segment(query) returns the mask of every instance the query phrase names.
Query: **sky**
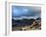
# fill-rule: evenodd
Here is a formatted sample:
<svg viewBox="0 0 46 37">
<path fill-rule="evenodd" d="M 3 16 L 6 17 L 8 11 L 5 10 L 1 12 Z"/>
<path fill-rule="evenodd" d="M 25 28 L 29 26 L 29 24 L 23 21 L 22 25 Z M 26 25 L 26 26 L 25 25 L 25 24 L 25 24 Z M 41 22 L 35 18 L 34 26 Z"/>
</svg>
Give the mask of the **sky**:
<svg viewBox="0 0 46 37">
<path fill-rule="evenodd" d="M 12 8 L 12 17 L 17 17 L 15 18 L 20 17 L 36 17 L 34 16 L 40 17 L 41 15 L 41 7 L 37 6 L 17 6 L 13 5 Z"/>
</svg>

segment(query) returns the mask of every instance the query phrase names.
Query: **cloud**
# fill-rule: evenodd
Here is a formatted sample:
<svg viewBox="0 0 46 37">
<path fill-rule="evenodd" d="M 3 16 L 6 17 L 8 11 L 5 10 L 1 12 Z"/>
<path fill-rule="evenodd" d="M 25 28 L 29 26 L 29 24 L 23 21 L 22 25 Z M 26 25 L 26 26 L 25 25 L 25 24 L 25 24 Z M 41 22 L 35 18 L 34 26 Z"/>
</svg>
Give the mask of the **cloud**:
<svg viewBox="0 0 46 37">
<path fill-rule="evenodd" d="M 36 7 L 28 6 L 12 6 L 12 16 L 15 17 L 27 16 L 34 16 L 32 17 L 36 16 L 40 16 L 41 14 L 41 8 L 40 7 Z"/>
</svg>

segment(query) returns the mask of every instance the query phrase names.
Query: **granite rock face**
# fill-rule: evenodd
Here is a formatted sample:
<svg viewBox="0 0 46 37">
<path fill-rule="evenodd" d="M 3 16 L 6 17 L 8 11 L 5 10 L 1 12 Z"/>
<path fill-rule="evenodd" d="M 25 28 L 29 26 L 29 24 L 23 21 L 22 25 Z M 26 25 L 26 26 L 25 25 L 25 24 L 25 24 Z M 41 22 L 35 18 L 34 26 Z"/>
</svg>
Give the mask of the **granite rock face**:
<svg viewBox="0 0 46 37">
<path fill-rule="evenodd" d="M 28 30 L 41 30 L 41 18 L 39 17 L 35 19 L 28 19 L 16 20 L 12 19 L 12 28 L 13 26 L 12 30 L 25 30 L 23 31 Z"/>
</svg>

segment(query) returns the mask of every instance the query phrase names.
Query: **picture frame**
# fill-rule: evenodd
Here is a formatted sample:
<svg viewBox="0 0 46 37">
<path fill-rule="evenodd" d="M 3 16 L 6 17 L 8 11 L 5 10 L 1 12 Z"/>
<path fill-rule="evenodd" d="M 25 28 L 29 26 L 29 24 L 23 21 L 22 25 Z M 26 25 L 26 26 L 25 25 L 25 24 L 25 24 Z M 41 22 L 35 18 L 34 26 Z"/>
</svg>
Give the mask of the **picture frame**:
<svg viewBox="0 0 46 37">
<path fill-rule="evenodd" d="M 41 12 L 45 11 L 43 10 L 44 8 L 44 4 L 34 3 L 25 3 L 13 2 L 5 2 L 5 35 L 7 35 L 11 33 L 15 33 L 17 31 L 12 31 L 12 21 L 11 20 L 12 16 L 11 18 L 12 12 L 11 14 L 12 10 L 11 12 L 12 8 L 11 10 L 12 6 L 11 8 L 12 5 L 23 6 L 40 6 L 41 8 Z M 41 18 L 42 20 L 42 16 L 41 14 Z M 40 31 L 43 29 L 39 30 Z M 41 22 L 42 24 L 42 21 Z M 42 29 L 42 26 L 41 27 Z M 31 31 L 32 31 L 32 30 L 31 29 Z"/>
</svg>

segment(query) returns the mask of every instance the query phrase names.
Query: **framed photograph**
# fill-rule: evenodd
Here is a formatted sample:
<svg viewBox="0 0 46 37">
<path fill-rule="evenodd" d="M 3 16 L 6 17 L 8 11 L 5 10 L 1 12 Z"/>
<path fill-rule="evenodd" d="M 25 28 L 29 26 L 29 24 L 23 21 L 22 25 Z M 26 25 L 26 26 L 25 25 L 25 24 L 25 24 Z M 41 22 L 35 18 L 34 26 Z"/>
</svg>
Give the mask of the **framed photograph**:
<svg viewBox="0 0 46 37">
<path fill-rule="evenodd" d="M 32 31 L 36 30 L 40 30 L 41 32 L 42 28 L 42 24 L 40 23 L 42 23 L 41 18 L 42 20 L 42 15 L 41 14 L 43 11 L 43 5 L 42 4 L 30 3 L 21 3 L 11 2 L 7 2 L 6 5 L 7 5 L 6 9 L 7 7 L 6 12 L 7 12 L 6 15 L 6 32 L 5 30 L 6 34 L 11 33 L 18 31 L 30 31 L 34 30 Z"/>
</svg>

